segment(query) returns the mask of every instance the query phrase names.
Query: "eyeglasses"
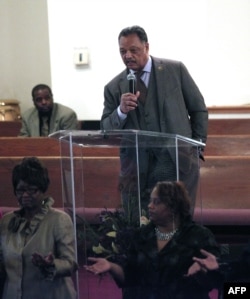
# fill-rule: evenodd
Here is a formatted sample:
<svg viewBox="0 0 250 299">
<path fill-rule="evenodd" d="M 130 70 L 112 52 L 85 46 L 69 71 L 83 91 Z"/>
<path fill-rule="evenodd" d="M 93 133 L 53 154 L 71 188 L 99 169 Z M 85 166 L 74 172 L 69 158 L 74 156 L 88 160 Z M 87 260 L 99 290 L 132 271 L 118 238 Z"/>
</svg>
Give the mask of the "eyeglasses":
<svg viewBox="0 0 250 299">
<path fill-rule="evenodd" d="M 17 196 L 22 196 L 25 192 L 30 195 L 33 195 L 38 192 L 39 189 L 38 188 L 34 188 L 30 187 L 31 188 L 24 188 L 16 189 L 15 192 Z"/>
</svg>

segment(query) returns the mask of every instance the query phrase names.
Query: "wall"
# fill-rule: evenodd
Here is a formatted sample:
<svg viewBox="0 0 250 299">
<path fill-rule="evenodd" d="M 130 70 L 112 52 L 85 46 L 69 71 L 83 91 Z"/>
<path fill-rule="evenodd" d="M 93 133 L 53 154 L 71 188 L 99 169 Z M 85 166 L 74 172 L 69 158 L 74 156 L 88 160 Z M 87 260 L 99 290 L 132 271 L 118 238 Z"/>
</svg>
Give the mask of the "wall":
<svg viewBox="0 0 250 299">
<path fill-rule="evenodd" d="M 87 120 L 100 120 L 103 106 L 103 87 L 109 80 L 124 68 L 123 64 L 119 55 L 117 37 L 120 31 L 124 27 L 136 24 L 143 26 L 148 34 L 150 45 L 150 53 L 156 56 L 182 60 L 188 68 L 203 94 L 208 106 L 219 105 L 238 105 L 250 103 L 250 58 L 249 54 L 250 46 L 250 0 L 156 0 L 152 1 L 132 0 L 123 1 L 119 0 L 35 0 L 1 0 L 0 5 L 0 38 L 5 42 L 0 54 L 0 79 L 0 98 L 5 96 L 18 98 L 22 103 L 22 110 L 30 104 L 30 89 L 39 82 L 51 83 L 56 101 L 69 105 L 76 110 L 80 119 Z M 89 52 L 90 61 L 88 67 L 76 67 L 73 60 L 74 50 L 80 47 L 86 47 Z M 7 11 L 7 15 L 2 11 L 2 7 Z"/>
<path fill-rule="evenodd" d="M 79 113 L 81 118 L 99 119 L 101 115 L 103 106 L 103 85 L 124 68 L 119 55 L 117 36 L 123 27 L 138 24 L 144 27 L 148 34 L 150 45 L 150 53 L 155 56 L 166 57 L 181 60 L 185 63 L 201 90 L 206 100 L 207 105 L 229 105 L 250 103 L 250 58 L 249 54 L 250 46 L 249 40 L 250 22 L 250 2 L 246 0 L 156 0 L 152 1 L 130 0 L 126 1 L 98 0 L 68 0 L 60 1 L 60 9 L 57 1 L 48 0 L 52 80 L 54 90 L 59 99 L 65 103 L 69 102 Z M 88 47 L 90 55 L 90 64 L 88 68 L 76 68 L 73 63 L 73 53 L 75 47 Z"/>
<path fill-rule="evenodd" d="M 21 110 L 25 110 L 32 105 L 31 90 L 34 85 L 41 82 L 51 84 L 50 56 L 49 49 L 48 24 L 47 7 L 47 0 L 0 0 L 0 90 L 0 99 L 18 99 L 21 103 Z"/>
</svg>

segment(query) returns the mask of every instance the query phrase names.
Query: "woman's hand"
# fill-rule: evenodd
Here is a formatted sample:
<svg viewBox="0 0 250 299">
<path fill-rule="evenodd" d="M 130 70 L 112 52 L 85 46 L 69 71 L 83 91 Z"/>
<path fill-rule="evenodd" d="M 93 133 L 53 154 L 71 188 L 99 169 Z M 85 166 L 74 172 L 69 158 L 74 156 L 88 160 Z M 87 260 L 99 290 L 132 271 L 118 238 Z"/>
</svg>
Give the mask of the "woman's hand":
<svg viewBox="0 0 250 299">
<path fill-rule="evenodd" d="M 200 263 L 194 262 L 189 268 L 187 274 L 184 276 L 191 276 L 201 271 L 202 271 L 202 267 L 198 264 Z"/>
<path fill-rule="evenodd" d="M 91 265 L 86 265 L 84 266 L 86 270 L 93 273 L 97 275 L 100 274 L 110 271 L 111 267 L 111 265 L 109 261 L 104 258 L 95 258 L 89 257 L 88 260 L 89 261 L 94 263 Z"/>
<path fill-rule="evenodd" d="M 207 251 L 202 249 L 201 248 L 201 253 L 207 258 L 201 258 L 193 257 L 194 262 L 190 267 L 188 270 L 188 273 L 184 276 L 190 276 L 195 274 L 201 271 L 202 272 L 206 272 L 209 270 L 217 270 L 219 267 L 219 265 L 215 256 Z"/>
<path fill-rule="evenodd" d="M 219 264 L 218 264 L 216 256 L 215 256 L 211 253 L 203 249 L 202 249 L 199 251 L 207 258 L 200 258 L 194 257 L 193 260 L 198 263 L 203 269 L 210 270 L 217 270 L 219 268 Z"/>
<path fill-rule="evenodd" d="M 46 256 L 42 256 L 42 255 L 36 252 L 32 254 L 32 261 L 34 265 L 41 268 L 45 268 L 53 265 L 54 261 L 54 257 L 52 253 L 50 253 Z"/>
</svg>

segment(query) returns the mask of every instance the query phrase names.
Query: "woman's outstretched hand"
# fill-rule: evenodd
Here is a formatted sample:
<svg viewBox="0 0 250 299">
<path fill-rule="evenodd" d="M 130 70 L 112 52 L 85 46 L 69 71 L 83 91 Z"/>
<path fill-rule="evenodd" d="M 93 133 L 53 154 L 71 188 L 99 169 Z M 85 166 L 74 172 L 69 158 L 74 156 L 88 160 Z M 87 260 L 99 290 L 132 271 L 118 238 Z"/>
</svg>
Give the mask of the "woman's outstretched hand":
<svg viewBox="0 0 250 299">
<path fill-rule="evenodd" d="M 89 265 L 85 265 L 84 268 L 88 271 L 93 273 L 97 275 L 100 274 L 107 272 L 111 269 L 111 265 L 109 261 L 104 258 L 97 258 L 89 257 L 88 260 L 89 261 L 93 263 L 94 264 Z"/>
<path fill-rule="evenodd" d="M 219 267 L 219 265 L 215 256 L 211 253 L 203 249 L 200 250 L 200 252 L 206 257 L 204 258 L 193 257 L 194 262 L 190 267 L 186 276 L 190 276 L 195 274 L 199 272 L 199 271 L 206 272 L 209 270 L 217 270 Z"/>
</svg>

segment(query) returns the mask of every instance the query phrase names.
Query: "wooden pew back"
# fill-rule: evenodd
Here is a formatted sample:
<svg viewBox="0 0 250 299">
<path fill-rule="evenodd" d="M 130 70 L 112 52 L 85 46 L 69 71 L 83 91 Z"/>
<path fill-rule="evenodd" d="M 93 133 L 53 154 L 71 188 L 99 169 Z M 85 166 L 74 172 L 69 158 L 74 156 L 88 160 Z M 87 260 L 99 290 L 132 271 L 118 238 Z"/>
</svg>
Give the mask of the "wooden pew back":
<svg viewBox="0 0 250 299">
<path fill-rule="evenodd" d="M 215 119 L 211 118 L 208 123 L 208 139 L 210 135 L 249 135 L 250 129 L 250 118 L 214 118 Z"/>
<path fill-rule="evenodd" d="M 249 177 L 248 173 L 250 168 L 250 139 L 247 135 L 233 136 L 217 136 L 209 136 L 205 153 L 206 162 L 201 162 L 200 174 L 201 172 L 200 185 L 198 194 L 197 207 L 201 205 L 200 200 L 201 198 L 203 208 L 250 208 L 250 202 L 249 198 L 250 190 Z M 12 206 L 16 205 L 16 200 L 12 190 L 11 179 L 11 173 L 14 166 L 25 156 L 37 156 L 48 167 L 51 183 L 48 192 L 55 200 L 57 206 L 62 206 L 62 201 L 64 189 L 62 189 L 62 181 L 66 179 L 65 172 L 61 173 L 61 154 L 59 140 L 51 138 L 28 138 L 2 137 L 0 140 L 0 171 L 1 179 L 0 190 L 2 195 L 1 206 Z M 75 180 L 75 185 L 79 186 L 85 190 L 77 192 L 76 198 L 77 206 L 83 203 L 86 207 L 113 208 L 120 206 L 120 196 L 118 191 L 119 185 L 119 170 L 120 166 L 119 153 L 117 148 L 84 148 L 83 153 L 83 163 L 76 163 L 79 167 Z M 88 174 L 83 177 L 82 170 L 81 170 L 84 165 L 84 172 Z"/>
<path fill-rule="evenodd" d="M 0 206 L 6 206 L 15 207 L 17 204 L 13 191 L 11 179 L 11 175 L 13 167 L 22 160 L 23 157 L 34 156 L 38 157 L 48 169 L 51 182 L 47 193 L 55 199 L 55 206 L 62 207 L 64 195 L 67 193 L 67 198 L 71 197 L 71 192 L 67 192 L 67 188 L 62 188 L 62 182 L 67 182 L 64 180 L 70 180 L 67 170 L 61 171 L 61 163 L 65 160 L 69 160 L 68 156 L 62 156 L 59 140 L 51 138 L 32 138 L 10 137 L 2 137 L 0 140 L 0 175 L 1 179 L 0 190 L 2 197 Z M 118 149 L 112 148 L 106 149 L 94 148 L 84 148 L 82 153 L 82 148 L 74 147 L 74 154 L 77 156 L 83 154 L 83 158 L 81 163 L 81 157 L 74 160 L 75 167 L 74 182 L 80 191 L 76 193 L 76 206 L 108 208 L 118 207 L 120 200 L 118 189 L 119 180 L 119 154 Z M 82 168 L 83 168 L 87 175 L 83 175 Z M 81 190 L 84 183 L 84 192 Z M 110 178 L 105 181 L 104 178 Z"/>
<path fill-rule="evenodd" d="M 19 135 L 21 127 L 21 121 L 0 121 L 0 136 L 3 137 L 17 137 Z"/>
</svg>

